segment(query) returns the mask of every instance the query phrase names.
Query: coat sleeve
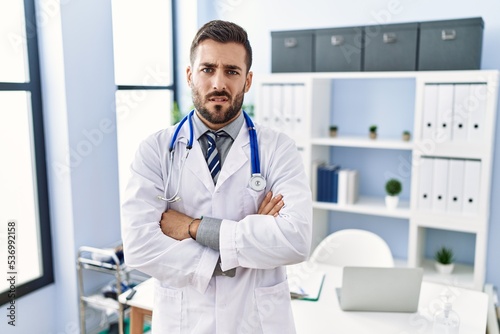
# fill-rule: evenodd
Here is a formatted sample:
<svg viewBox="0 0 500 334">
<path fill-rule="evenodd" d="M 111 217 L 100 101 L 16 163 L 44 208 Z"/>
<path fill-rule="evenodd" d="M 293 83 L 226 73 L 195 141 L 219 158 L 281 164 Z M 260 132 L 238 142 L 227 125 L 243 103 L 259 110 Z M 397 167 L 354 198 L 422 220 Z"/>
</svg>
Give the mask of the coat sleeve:
<svg viewBox="0 0 500 334">
<path fill-rule="evenodd" d="M 260 269 L 270 269 L 280 266 L 302 262 L 308 258 L 311 246 L 312 224 L 312 198 L 309 184 L 300 155 L 294 142 L 288 137 L 282 134 L 277 135 L 267 132 L 260 132 L 259 137 L 259 144 L 261 159 L 261 169 L 267 180 L 267 186 L 275 195 L 282 194 L 285 205 L 281 210 L 278 217 L 256 214 L 247 216 L 240 221 L 224 220 L 221 225 L 220 242 L 221 266 L 223 271 L 237 266 Z"/>
<path fill-rule="evenodd" d="M 164 235 L 161 230 L 159 224 L 162 214 L 166 209 L 166 202 L 158 199 L 156 195 L 163 195 L 165 174 L 162 170 L 161 161 L 167 159 L 160 148 L 156 134 L 148 138 L 140 145 L 130 169 L 131 175 L 122 200 L 121 224 L 125 258 L 126 264 L 156 278 L 166 285 L 177 288 L 190 285 L 202 293 L 206 290 L 219 257 L 219 253 L 190 239 L 179 241 Z"/>
</svg>

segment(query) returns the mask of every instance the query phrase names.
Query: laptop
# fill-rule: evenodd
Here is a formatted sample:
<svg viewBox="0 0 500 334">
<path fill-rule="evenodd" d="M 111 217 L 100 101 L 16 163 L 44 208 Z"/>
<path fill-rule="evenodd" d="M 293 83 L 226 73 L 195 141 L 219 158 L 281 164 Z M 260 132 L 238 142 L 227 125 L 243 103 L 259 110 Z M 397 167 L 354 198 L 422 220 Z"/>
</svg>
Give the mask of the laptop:
<svg viewBox="0 0 500 334">
<path fill-rule="evenodd" d="M 337 294 L 341 309 L 345 311 L 362 311 L 385 312 L 416 312 L 418 309 L 418 305 L 423 273 L 423 268 L 402 268 L 362 267 L 354 267 L 346 266 L 343 270 L 342 288 L 337 288 Z"/>
</svg>

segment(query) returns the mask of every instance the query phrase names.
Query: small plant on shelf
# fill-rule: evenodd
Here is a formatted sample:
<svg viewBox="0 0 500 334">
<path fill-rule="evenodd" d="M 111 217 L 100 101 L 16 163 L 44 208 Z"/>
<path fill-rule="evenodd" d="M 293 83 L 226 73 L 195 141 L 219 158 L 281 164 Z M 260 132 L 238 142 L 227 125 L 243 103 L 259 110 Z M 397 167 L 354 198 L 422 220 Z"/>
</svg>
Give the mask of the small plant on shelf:
<svg viewBox="0 0 500 334">
<path fill-rule="evenodd" d="M 377 126 L 375 125 L 371 125 L 369 128 L 369 137 L 372 139 L 376 139 L 377 137 Z"/>
<path fill-rule="evenodd" d="M 391 179 L 387 181 L 385 186 L 386 192 L 389 196 L 395 196 L 400 194 L 402 190 L 402 185 L 400 181 L 396 179 Z"/>
<path fill-rule="evenodd" d="M 404 132 L 403 130 L 402 136 L 402 140 L 405 141 L 409 141 L 411 137 L 411 135 L 410 131 L 405 130 Z"/>
<path fill-rule="evenodd" d="M 329 128 L 330 137 L 335 137 L 337 136 L 337 132 L 338 128 L 336 125 L 331 125 Z"/>
<path fill-rule="evenodd" d="M 385 202 L 388 209 L 394 209 L 397 207 L 399 200 L 399 194 L 401 193 L 402 189 L 402 185 L 400 181 L 396 179 L 392 179 L 388 180 L 385 185 L 386 194 L 387 194 L 385 198 Z"/>
<path fill-rule="evenodd" d="M 436 268 L 439 273 L 445 274 L 449 274 L 453 271 L 454 265 L 454 253 L 452 249 L 452 248 L 447 247 L 443 246 L 436 251 L 434 256 L 435 264 Z"/>
<path fill-rule="evenodd" d="M 444 246 L 442 247 L 436 251 L 434 258 L 438 263 L 445 264 L 452 264 L 454 260 L 454 254 L 452 249 Z"/>
</svg>

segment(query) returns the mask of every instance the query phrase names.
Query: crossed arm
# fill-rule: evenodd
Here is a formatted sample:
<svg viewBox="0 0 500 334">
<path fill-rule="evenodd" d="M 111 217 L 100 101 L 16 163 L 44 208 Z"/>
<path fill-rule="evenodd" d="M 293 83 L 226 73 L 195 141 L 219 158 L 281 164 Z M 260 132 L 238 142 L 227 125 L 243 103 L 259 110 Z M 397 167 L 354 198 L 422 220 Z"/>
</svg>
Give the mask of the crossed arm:
<svg viewBox="0 0 500 334">
<path fill-rule="evenodd" d="M 175 210 L 170 209 L 163 213 L 160 223 L 161 230 L 164 234 L 177 240 L 182 240 L 193 237 L 195 239 L 201 219 L 188 216 Z M 259 207 L 257 214 L 277 216 L 284 204 L 282 194 L 273 197 L 271 190 L 266 195 Z"/>
</svg>

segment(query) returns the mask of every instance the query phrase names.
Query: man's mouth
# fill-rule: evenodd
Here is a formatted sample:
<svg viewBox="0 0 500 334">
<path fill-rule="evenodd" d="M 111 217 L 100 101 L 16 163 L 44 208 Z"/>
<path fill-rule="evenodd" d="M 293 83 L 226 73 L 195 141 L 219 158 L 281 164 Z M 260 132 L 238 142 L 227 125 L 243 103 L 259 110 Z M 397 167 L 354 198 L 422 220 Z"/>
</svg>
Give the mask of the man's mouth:
<svg viewBox="0 0 500 334">
<path fill-rule="evenodd" d="M 217 103 L 224 103 L 229 101 L 230 99 L 230 94 L 224 91 L 220 92 L 212 92 L 207 95 L 206 98 L 208 102 Z"/>
<path fill-rule="evenodd" d="M 220 103 L 227 102 L 228 100 L 228 98 L 224 96 L 215 96 L 208 99 L 211 102 Z"/>
</svg>

